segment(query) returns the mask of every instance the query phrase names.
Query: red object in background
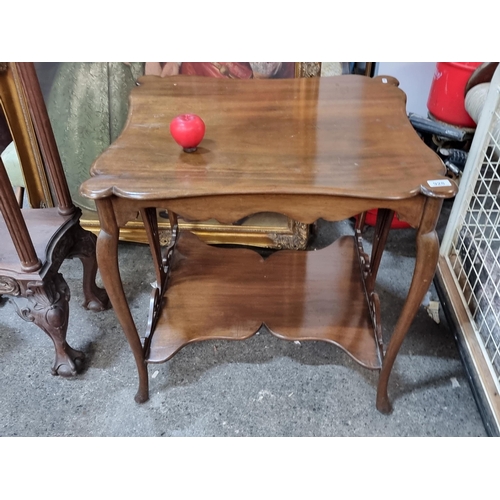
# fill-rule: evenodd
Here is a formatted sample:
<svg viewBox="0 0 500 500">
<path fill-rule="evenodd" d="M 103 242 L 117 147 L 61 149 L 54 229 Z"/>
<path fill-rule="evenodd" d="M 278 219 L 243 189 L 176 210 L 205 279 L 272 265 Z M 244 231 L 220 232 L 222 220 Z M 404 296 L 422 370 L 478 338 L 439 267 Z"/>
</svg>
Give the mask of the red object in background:
<svg viewBox="0 0 500 500">
<path fill-rule="evenodd" d="M 368 210 L 365 217 L 365 224 L 372 226 L 376 225 L 377 214 L 378 212 L 376 208 L 372 210 Z M 403 221 L 398 219 L 397 214 L 395 214 L 391 223 L 391 229 L 397 229 L 412 228 L 409 224 Z"/>
<path fill-rule="evenodd" d="M 241 62 L 182 62 L 179 70 L 179 74 L 224 78 L 248 79 L 252 78 L 252 69 L 249 63 Z"/>
<path fill-rule="evenodd" d="M 194 114 L 183 114 L 175 117 L 170 124 L 170 132 L 175 141 L 187 152 L 194 152 L 204 137 L 205 131 L 205 124 L 199 116 Z"/>
<path fill-rule="evenodd" d="M 476 124 L 469 115 L 465 109 L 464 103 L 465 97 L 465 89 L 467 82 L 474 71 L 482 62 L 437 62 L 436 68 L 430 90 L 427 107 L 433 118 L 451 125 L 469 128 L 476 128 Z"/>
</svg>

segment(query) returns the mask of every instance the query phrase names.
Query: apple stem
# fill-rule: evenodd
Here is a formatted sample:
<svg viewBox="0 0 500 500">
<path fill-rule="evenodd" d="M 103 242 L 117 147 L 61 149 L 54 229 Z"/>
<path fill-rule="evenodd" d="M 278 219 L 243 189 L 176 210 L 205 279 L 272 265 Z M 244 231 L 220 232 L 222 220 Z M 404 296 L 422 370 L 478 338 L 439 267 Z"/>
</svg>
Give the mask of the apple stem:
<svg viewBox="0 0 500 500">
<path fill-rule="evenodd" d="M 190 148 L 183 148 L 184 152 L 188 153 L 192 153 L 196 151 L 197 149 L 197 147 L 194 147 Z"/>
</svg>

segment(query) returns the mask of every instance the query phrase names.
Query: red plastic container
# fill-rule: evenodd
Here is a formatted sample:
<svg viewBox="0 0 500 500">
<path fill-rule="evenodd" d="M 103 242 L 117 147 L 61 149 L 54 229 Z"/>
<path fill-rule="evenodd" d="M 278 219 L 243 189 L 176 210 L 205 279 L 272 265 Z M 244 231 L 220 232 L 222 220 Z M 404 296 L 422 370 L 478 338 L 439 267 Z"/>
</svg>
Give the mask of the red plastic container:
<svg viewBox="0 0 500 500">
<path fill-rule="evenodd" d="M 365 219 L 365 224 L 372 226 L 375 226 L 377 217 L 378 209 L 373 209 L 367 211 Z M 395 214 L 391 223 L 391 229 L 402 229 L 412 227 L 407 223 L 399 219 L 396 214 Z"/>
<path fill-rule="evenodd" d="M 464 102 L 465 98 L 465 87 L 471 75 L 482 62 L 437 62 L 436 67 L 430 91 L 427 106 L 430 114 L 437 120 L 453 125 L 466 128 L 476 128 L 476 124 L 465 110 Z"/>
</svg>

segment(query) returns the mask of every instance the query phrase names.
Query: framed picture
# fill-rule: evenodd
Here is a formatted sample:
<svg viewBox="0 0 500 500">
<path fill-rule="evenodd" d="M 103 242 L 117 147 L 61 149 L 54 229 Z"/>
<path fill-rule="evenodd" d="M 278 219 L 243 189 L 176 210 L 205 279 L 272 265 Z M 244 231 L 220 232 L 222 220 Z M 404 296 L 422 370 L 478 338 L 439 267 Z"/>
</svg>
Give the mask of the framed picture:
<svg viewBox="0 0 500 500">
<path fill-rule="evenodd" d="M 144 74 L 154 74 L 165 77 L 176 74 L 195 75 L 223 78 L 296 78 L 319 77 L 322 73 L 322 62 L 282 63 L 126 63 L 118 62 L 98 63 L 65 62 L 61 63 L 34 63 L 42 90 L 74 203 L 82 209 L 81 223 L 83 227 L 97 234 L 100 230 L 98 217 L 93 202 L 79 195 L 79 186 L 88 177 L 91 164 L 119 135 L 125 123 L 128 112 L 128 96 L 137 79 Z M 237 224 L 225 225 L 212 220 L 195 222 L 180 221 L 180 228 L 192 231 L 209 244 L 239 244 L 271 248 L 304 249 L 307 243 L 310 227 L 280 214 L 264 213 L 245 218 Z M 36 141 L 31 141 L 32 158 L 28 161 L 20 159 L 30 204 L 51 206 L 53 203 L 36 147 Z M 123 241 L 147 242 L 142 220 L 135 220 L 121 228 L 120 236 Z M 327 74 L 343 74 L 347 63 L 323 63 L 323 70 L 327 69 Z M 169 222 L 159 210 L 160 229 L 164 242 L 169 241 Z M 15 95 L 15 63 L 9 63 L 9 70 Z M 26 117 L 24 136 L 30 137 L 30 123 Z M 17 99 L 22 102 L 22 96 L 18 94 Z"/>
<path fill-rule="evenodd" d="M 0 63 L 0 154 L 13 187 L 26 194 L 18 200 L 34 208 L 49 207 L 54 206 L 45 168 L 38 145 L 25 97 L 21 89 L 20 79 L 15 63 Z"/>
</svg>

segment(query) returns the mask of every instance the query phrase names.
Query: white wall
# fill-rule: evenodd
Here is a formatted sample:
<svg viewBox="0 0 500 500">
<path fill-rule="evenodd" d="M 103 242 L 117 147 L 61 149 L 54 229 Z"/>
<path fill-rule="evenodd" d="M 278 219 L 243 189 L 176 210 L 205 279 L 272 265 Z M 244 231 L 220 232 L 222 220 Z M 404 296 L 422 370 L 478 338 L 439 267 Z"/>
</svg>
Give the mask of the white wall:
<svg viewBox="0 0 500 500">
<path fill-rule="evenodd" d="M 436 62 L 380 62 L 376 64 L 375 75 L 387 75 L 395 77 L 400 83 L 399 87 L 407 94 L 407 113 L 411 112 L 427 117 L 427 102 L 434 72 L 436 66 Z"/>
</svg>

